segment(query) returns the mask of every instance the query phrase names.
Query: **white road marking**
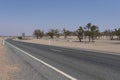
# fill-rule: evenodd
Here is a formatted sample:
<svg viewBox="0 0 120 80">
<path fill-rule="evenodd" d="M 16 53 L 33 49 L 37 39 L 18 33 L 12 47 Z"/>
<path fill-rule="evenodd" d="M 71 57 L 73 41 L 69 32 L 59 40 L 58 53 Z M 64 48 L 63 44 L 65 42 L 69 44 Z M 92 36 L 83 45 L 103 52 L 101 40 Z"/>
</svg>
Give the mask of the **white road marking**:
<svg viewBox="0 0 120 80">
<path fill-rule="evenodd" d="M 49 49 L 56 52 L 63 52 L 61 50 L 53 49 Z"/>
<path fill-rule="evenodd" d="M 7 43 L 14 48 L 22 52 L 32 58 L 36 60 L 50 68 L 63 75 L 68 78 L 72 80 L 79 80 L 75 78 L 64 72 L 58 69 L 47 63 L 33 56 L 19 48 L 13 45 L 8 42 L 5 43 Z"/>
</svg>

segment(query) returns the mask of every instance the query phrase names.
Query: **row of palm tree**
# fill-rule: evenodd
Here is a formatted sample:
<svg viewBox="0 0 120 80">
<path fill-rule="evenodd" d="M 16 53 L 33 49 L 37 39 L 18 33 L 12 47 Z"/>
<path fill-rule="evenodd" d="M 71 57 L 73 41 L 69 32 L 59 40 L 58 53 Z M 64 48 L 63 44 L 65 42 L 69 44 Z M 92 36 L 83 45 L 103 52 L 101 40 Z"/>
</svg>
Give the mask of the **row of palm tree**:
<svg viewBox="0 0 120 80">
<path fill-rule="evenodd" d="M 89 23 L 84 27 L 80 26 L 79 28 L 74 31 L 72 31 L 65 29 L 65 28 L 61 31 L 57 29 L 52 29 L 47 32 L 48 33 L 43 33 L 45 32 L 39 29 L 34 30 L 34 36 L 38 37 L 36 38 L 38 39 L 43 37 L 44 36 L 48 36 L 52 39 L 53 39 L 55 35 L 58 39 L 60 36 L 64 36 L 65 40 L 68 36 L 73 36 L 71 35 L 76 36 L 77 36 L 80 42 L 82 42 L 82 39 L 84 39 L 88 38 L 89 43 L 90 42 L 94 42 L 95 39 L 100 39 L 102 37 L 106 37 L 107 39 L 114 40 L 115 39 L 114 36 L 118 37 L 116 39 L 120 40 L 120 28 L 113 30 L 106 30 L 102 32 L 99 31 L 99 27 L 95 25 L 93 25 L 90 23 Z"/>
<path fill-rule="evenodd" d="M 107 37 L 107 39 L 114 40 L 114 39 L 120 40 L 120 28 L 117 29 L 114 29 L 114 30 L 106 30 L 104 32 L 101 32 L 101 36 L 106 36 Z M 117 36 L 115 37 L 115 36 Z M 114 38 L 115 37 L 115 38 Z M 117 38 L 116 38 L 117 37 Z"/>
<path fill-rule="evenodd" d="M 34 31 L 33 35 L 38 39 L 42 38 L 44 36 L 48 36 L 52 39 L 56 36 L 58 39 L 60 36 L 64 36 L 64 37 L 66 40 L 68 36 L 77 36 L 80 42 L 82 42 L 82 39 L 88 39 L 89 42 L 94 42 L 95 39 L 99 39 L 105 37 L 108 39 L 113 40 L 115 39 L 120 40 L 120 28 L 112 30 L 106 30 L 102 32 L 99 31 L 99 27 L 95 25 L 93 25 L 90 23 L 89 23 L 84 27 L 80 26 L 79 28 L 74 31 L 72 31 L 65 29 L 65 28 L 61 31 L 57 29 L 52 29 L 50 30 L 46 33 L 43 31 L 39 29 L 34 30 Z M 25 39 L 25 33 L 22 33 L 22 36 L 19 36 L 20 39 Z"/>
<path fill-rule="evenodd" d="M 89 23 L 84 27 L 80 26 L 77 30 L 73 31 L 67 30 L 64 28 L 61 32 L 57 29 L 52 29 L 47 32 L 48 33 L 43 33 L 45 32 L 38 29 L 37 28 L 34 32 L 34 34 L 37 38 L 38 39 L 43 37 L 44 36 L 48 36 L 53 39 L 55 35 L 58 39 L 62 34 L 62 37 L 63 35 L 66 40 L 67 36 L 73 36 L 71 35 L 76 36 L 77 36 L 80 42 L 82 41 L 83 37 L 87 38 L 88 37 L 89 38 L 89 42 L 92 42 L 90 41 L 94 42 L 94 38 L 95 40 L 98 35 L 97 35 L 99 32 L 99 28 L 95 25 L 91 25 L 93 24 Z"/>
</svg>

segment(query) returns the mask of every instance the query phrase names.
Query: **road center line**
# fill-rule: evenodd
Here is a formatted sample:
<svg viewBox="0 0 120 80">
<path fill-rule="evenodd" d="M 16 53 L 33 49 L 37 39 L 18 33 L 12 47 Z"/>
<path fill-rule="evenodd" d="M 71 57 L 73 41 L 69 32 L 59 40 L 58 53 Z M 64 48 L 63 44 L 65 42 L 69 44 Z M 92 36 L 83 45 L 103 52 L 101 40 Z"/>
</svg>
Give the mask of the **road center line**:
<svg viewBox="0 0 120 80">
<path fill-rule="evenodd" d="M 33 56 L 19 48 L 15 46 L 10 43 L 5 41 L 5 42 L 14 48 L 22 52 L 32 58 L 36 60 L 50 68 L 63 75 L 68 78 L 72 80 L 77 80 L 77 79 L 62 71 L 58 69 L 47 63 Z"/>
<path fill-rule="evenodd" d="M 56 52 L 63 52 L 61 50 L 53 49 L 49 49 Z"/>
</svg>

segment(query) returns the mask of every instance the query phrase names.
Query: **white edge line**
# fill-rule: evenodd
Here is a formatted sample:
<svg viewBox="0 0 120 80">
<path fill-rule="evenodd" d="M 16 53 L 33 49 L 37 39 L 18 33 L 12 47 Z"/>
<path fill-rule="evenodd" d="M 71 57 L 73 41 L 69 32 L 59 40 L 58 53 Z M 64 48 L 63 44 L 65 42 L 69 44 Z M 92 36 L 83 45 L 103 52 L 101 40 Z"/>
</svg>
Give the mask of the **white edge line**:
<svg viewBox="0 0 120 80">
<path fill-rule="evenodd" d="M 36 60 L 50 68 L 54 70 L 63 75 L 72 80 L 77 80 L 77 79 L 62 71 L 58 69 L 47 63 L 33 56 L 19 48 L 13 45 L 8 42 L 4 41 L 7 43 L 11 46 L 20 51 L 32 58 Z"/>
</svg>

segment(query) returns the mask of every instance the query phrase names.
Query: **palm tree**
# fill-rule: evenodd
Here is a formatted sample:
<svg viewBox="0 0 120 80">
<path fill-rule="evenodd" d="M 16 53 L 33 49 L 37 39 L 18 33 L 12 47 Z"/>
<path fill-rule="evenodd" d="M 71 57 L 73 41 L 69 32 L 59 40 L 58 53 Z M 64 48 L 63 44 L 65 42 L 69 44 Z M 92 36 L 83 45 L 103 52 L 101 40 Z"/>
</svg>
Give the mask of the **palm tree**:
<svg viewBox="0 0 120 80">
<path fill-rule="evenodd" d="M 56 32 L 54 29 L 52 29 L 47 33 L 48 37 L 49 35 L 51 39 L 52 37 L 52 40 Z"/>
<path fill-rule="evenodd" d="M 103 32 L 104 36 L 106 36 L 107 39 L 111 38 L 110 37 L 111 31 L 110 30 L 106 30 Z"/>
<path fill-rule="evenodd" d="M 88 30 L 89 31 L 90 31 L 92 24 L 90 23 L 89 22 L 86 26 L 86 27 Z"/>
<path fill-rule="evenodd" d="M 96 39 L 100 39 L 102 37 L 103 33 L 98 30 L 100 29 L 96 30 L 95 40 Z"/>
<path fill-rule="evenodd" d="M 115 29 L 115 34 L 118 38 L 120 41 L 120 27 L 119 29 Z"/>
<path fill-rule="evenodd" d="M 95 37 L 98 31 L 99 31 L 97 26 L 96 25 L 92 25 L 90 29 L 90 36 L 92 40 L 93 43 L 95 38 Z"/>
<path fill-rule="evenodd" d="M 99 34 L 99 28 L 95 25 L 90 24 L 92 23 L 88 23 L 85 28 L 86 31 L 84 33 L 85 36 L 88 36 L 89 40 L 89 42 L 90 42 L 92 38 L 92 42 L 94 42 L 94 40 L 97 36 L 98 32 Z"/>
<path fill-rule="evenodd" d="M 34 33 L 33 33 L 37 38 L 38 39 L 43 37 L 44 36 L 44 32 L 38 29 L 34 30 Z"/>
<path fill-rule="evenodd" d="M 111 30 L 105 30 L 104 32 L 104 36 L 105 35 L 107 39 L 113 40 L 113 35 L 114 37 L 115 32 Z"/>
<path fill-rule="evenodd" d="M 68 37 L 66 36 L 70 36 L 72 32 L 68 30 L 67 31 L 64 27 L 63 32 L 63 34 L 65 39 Z"/>
<path fill-rule="evenodd" d="M 76 34 L 80 42 L 81 42 L 83 38 L 84 30 L 82 26 L 81 26 L 76 30 Z"/>
<path fill-rule="evenodd" d="M 60 36 L 60 31 L 57 29 L 55 29 L 55 35 L 58 39 Z"/>
<path fill-rule="evenodd" d="M 85 28 L 86 30 L 87 28 L 86 34 L 89 38 L 89 43 L 91 40 L 90 35 L 91 37 L 90 32 L 91 34 L 90 30 L 92 25 L 91 23 L 88 23 Z"/>
</svg>

